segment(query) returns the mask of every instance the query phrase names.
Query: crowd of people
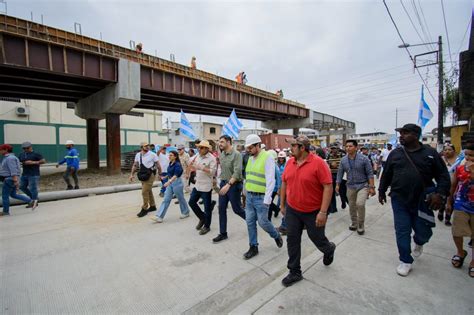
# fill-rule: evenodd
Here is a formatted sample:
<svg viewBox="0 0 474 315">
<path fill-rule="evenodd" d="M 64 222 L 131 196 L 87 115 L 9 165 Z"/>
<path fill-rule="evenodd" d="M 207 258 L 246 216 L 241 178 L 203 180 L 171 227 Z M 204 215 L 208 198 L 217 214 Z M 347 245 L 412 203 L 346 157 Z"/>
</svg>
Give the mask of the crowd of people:
<svg viewBox="0 0 474 315">
<path fill-rule="evenodd" d="M 441 153 L 419 141 L 422 129 L 413 123 L 396 129 L 400 134 L 400 145 L 388 145 L 381 150 L 377 147 L 360 147 L 356 140 L 347 140 L 343 145 L 334 143 L 327 149 L 314 147 L 306 136 L 302 135 L 286 139 L 289 149 L 266 148 L 257 134 L 247 136 L 244 146 L 235 146 L 231 137 L 222 135 L 216 149 L 206 140 L 196 142 L 197 152 L 181 145 L 167 153 L 164 145 L 156 152 L 154 144 L 140 143 L 140 151 L 136 154 L 129 180 L 133 181 L 136 175 L 142 186 L 142 205 L 137 215 L 141 218 L 152 212 L 157 211 L 150 219 L 155 223 L 163 223 L 168 209 L 174 197 L 180 209 L 180 219 L 189 218 L 191 209 L 198 220 L 195 228 L 201 236 L 210 232 L 214 207 L 218 205 L 219 233 L 211 240 L 218 244 L 228 239 L 227 209 L 229 202 L 234 213 L 244 221 L 247 227 L 249 247 L 242 257 L 247 260 L 259 254 L 258 225 L 273 239 L 278 249 L 284 246 L 282 235 L 287 235 L 288 265 L 289 273 L 282 281 L 283 286 L 289 286 L 301 280 L 301 237 L 304 229 L 315 246 L 324 254 L 323 263 L 327 266 L 333 263 L 336 245 L 325 236 L 325 228 L 329 215 L 338 211 L 336 200 L 339 196 L 342 209 L 349 208 L 351 222 L 348 229 L 361 235 L 365 233 L 365 206 L 368 199 L 376 194 L 376 178 L 380 178 L 378 188 L 378 201 L 382 204 L 386 203 L 388 189 L 393 213 L 396 239 L 400 262 L 396 270 L 400 276 L 407 276 L 412 269 L 414 260 L 423 253 L 423 247 L 431 238 L 435 224 L 435 210 L 439 220 L 452 227 L 453 242 L 457 252 L 450 261 L 455 268 L 461 268 L 468 254 L 464 247 L 464 237 L 470 238 L 469 247 L 474 236 L 474 143 L 467 143 L 458 156 L 454 145 L 447 143 Z M 20 199 L 34 210 L 38 205 L 39 166 L 46 162 L 40 154 L 32 150 L 32 143 L 26 142 L 22 145 L 24 152 L 17 158 L 8 144 L 0 145 L 0 154 L 4 156 L 0 170 L 2 186 L 3 215 L 9 215 L 9 197 Z M 79 156 L 71 140 L 66 143 L 67 154 L 58 164 L 67 163 L 64 179 L 68 189 L 78 189 L 77 171 L 79 167 Z M 164 198 L 158 208 L 153 193 L 153 184 L 158 178 L 162 183 L 159 196 Z M 468 275 L 474 278 L 474 259 L 470 260 Z M 271 221 L 281 214 L 279 227 Z M 69 175 L 74 178 L 74 186 L 70 184 Z M 18 186 L 26 195 L 16 193 Z M 213 199 L 213 191 L 217 192 L 217 201 Z"/>
</svg>

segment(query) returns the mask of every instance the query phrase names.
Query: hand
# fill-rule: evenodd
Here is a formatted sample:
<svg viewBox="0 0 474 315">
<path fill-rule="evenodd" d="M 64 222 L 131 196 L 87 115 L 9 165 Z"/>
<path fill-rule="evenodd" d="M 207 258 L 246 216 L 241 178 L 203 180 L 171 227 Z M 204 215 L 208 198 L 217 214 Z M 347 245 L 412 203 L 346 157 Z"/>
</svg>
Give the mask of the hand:
<svg viewBox="0 0 474 315">
<path fill-rule="evenodd" d="M 446 204 L 445 209 L 446 213 L 450 215 L 452 214 L 453 210 L 452 205 L 450 201 L 449 200 Z"/>
<path fill-rule="evenodd" d="M 285 216 L 286 212 L 286 208 L 285 205 L 281 204 L 283 205 L 280 205 L 280 211 L 283 216 Z"/>
<path fill-rule="evenodd" d="M 428 201 L 429 205 L 429 207 L 433 210 L 437 210 L 441 209 L 443 204 L 443 200 L 440 194 L 436 193 L 431 195 Z"/>
<path fill-rule="evenodd" d="M 171 181 L 169 181 L 165 183 L 164 186 L 165 188 L 171 185 Z"/>
<path fill-rule="evenodd" d="M 28 160 L 26 161 L 24 161 L 23 164 L 26 165 L 33 165 L 38 164 L 34 161 Z"/>
<path fill-rule="evenodd" d="M 379 198 L 378 196 L 379 202 L 379 203 L 383 205 L 383 204 L 387 202 L 386 195 L 387 194 L 383 193 L 379 192 Z"/>
<path fill-rule="evenodd" d="M 225 185 L 220 189 L 219 194 L 222 196 L 224 196 L 229 190 L 231 186 L 228 184 Z"/>
<path fill-rule="evenodd" d="M 340 189 L 339 185 L 336 185 L 335 189 L 336 195 L 339 195 L 339 189 Z"/>
<path fill-rule="evenodd" d="M 327 219 L 327 213 L 324 213 L 320 211 L 317 215 L 316 218 L 316 227 L 322 227 L 326 225 Z"/>
<path fill-rule="evenodd" d="M 369 196 L 375 196 L 376 194 L 375 188 L 369 188 Z"/>
</svg>

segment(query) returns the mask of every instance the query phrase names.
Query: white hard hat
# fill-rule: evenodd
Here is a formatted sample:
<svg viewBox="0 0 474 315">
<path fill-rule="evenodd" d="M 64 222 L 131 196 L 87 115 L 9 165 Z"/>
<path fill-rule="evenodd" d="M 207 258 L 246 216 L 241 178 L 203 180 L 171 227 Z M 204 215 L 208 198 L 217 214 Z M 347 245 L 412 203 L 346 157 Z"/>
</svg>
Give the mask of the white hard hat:
<svg viewBox="0 0 474 315">
<path fill-rule="evenodd" d="M 266 145 L 262 143 L 261 146 L 262 149 L 265 149 L 266 147 Z"/>
<path fill-rule="evenodd" d="M 248 147 L 254 144 L 260 143 L 262 142 L 260 137 L 258 135 L 254 134 L 250 134 L 250 135 L 246 137 L 245 143 L 245 147 Z"/>
<path fill-rule="evenodd" d="M 285 152 L 284 151 L 280 151 L 278 154 L 278 158 L 286 158 L 287 156 Z"/>
<path fill-rule="evenodd" d="M 66 143 L 66 145 L 74 145 L 74 142 L 71 140 L 67 140 Z"/>
</svg>

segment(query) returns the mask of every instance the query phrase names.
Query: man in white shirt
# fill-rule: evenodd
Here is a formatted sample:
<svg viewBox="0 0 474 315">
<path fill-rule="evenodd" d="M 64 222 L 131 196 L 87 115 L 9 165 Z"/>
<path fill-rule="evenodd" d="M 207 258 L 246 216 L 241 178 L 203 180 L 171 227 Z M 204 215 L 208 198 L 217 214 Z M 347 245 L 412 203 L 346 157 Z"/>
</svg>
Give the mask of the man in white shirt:
<svg viewBox="0 0 474 315">
<path fill-rule="evenodd" d="M 392 149 L 392 144 L 388 143 L 390 144 L 387 144 L 387 148 L 382 150 L 381 156 L 382 168 L 384 168 L 386 162 L 390 153 L 391 153 Z"/>
<path fill-rule="evenodd" d="M 167 176 L 167 171 L 169 164 L 169 159 L 166 153 L 166 148 L 165 146 L 161 146 L 159 150 L 158 155 L 159 163 L 161 167 L 161 172 L 160 174 L 162 186 L 160 192 L 159 196 L 164 198 L 164 193 L 166 189 L 166 187 L 164 186 L 168 179 Z"/>
<path fill-rule="evenodd" d="M 250 249 L 244 255 L 244 259 L 250 259 L 258 254 L 257 227 L 257 222 L 263 230 L 265 230 L 274 240 L 280 249 L 283 245 L 283 241 L 279 233 L 268 218 L 268 210 L 272 200 L 272 195 L 275 184 L 275 160 L 269 153 L 261 148 L 262 141 L 258 135 L 252 134 L 246 138 L 245 146 L 250 155 L 246 168 L 246 181 L 245 186 L 247 193 L 245 214 L 246 212 L 246 221 L 248 229 Z"/>
<path fill-rule="evenodd" d="M 157 155 L 151 151 L 148 143 L 142 142 L 140 145 L 141 151 L 136 154 L 134 162 L 129 179 L 131 183 L 134 179 L 134 175 L 137 169 L 141 172 L 150 172 L 151 169 L 151 174 L 147 180 L 141 181 L 142 185 L 142 192 L 143 204 L 140 211 L 137 215 L 139 217 L 145 216 L 149 212 L 156 211 L 157 209 L 152 190 L 153 184 L 155 180 L 156 176 L 156 172 L 161 173 L 161 167 Z"/>
<path fill-rule="evenodd" d="M 191 159 L 188 169 L 189 172 L 196 171 L 195 183 L 188 204 L 199 219 L 199 223 L 196 227 L 200 235 L 207 234 L 210 230 L 213 209 L 215 206 L 216 202 L 212 200 L 213 177 L 216 171 L 217 164 L 216 159 L 209 151 L 211 150 L 211 146 L 207 140 L 202 140 L 196 146 L 198 147 L 199 153 Z M 204 206 L 204 213 L 198 205 L 199 198 L 202 198 Z"/>
</svg>

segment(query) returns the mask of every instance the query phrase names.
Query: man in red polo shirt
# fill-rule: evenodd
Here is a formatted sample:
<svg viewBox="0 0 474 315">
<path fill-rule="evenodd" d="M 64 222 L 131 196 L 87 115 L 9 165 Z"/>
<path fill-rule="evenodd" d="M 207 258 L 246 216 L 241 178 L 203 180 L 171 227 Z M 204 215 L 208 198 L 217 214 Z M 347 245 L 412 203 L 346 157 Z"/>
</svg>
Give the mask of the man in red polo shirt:
<svg viewBox="0 0 474 315">
<path fill-rule="evenodd" d="M 325 235 L 325 227 L 327 220 L 328 211 L 333 191 L 331 172 L 326 162 L 314 154 L 309 152 L 310 142 L 306 136 L 298 136 L 297 138 L 285 140 L 291 145 L 292 158 L 288 162 L 282 176 L 281 197 L 281 211 L 285 216 L 287 227 L 287 243 L 289 259 L 288 264 L 289 274 L 282 280 L 282 284 L 287 287 L 303 279 L 300 266 L 301 250 L 301 238 L 303 227 L 306 227 L 308 236 L 320 251 L 324 253 L 323 262 L 326 267 L 333 262 L 336 245 L 328 240 Z"/>
</svg>

